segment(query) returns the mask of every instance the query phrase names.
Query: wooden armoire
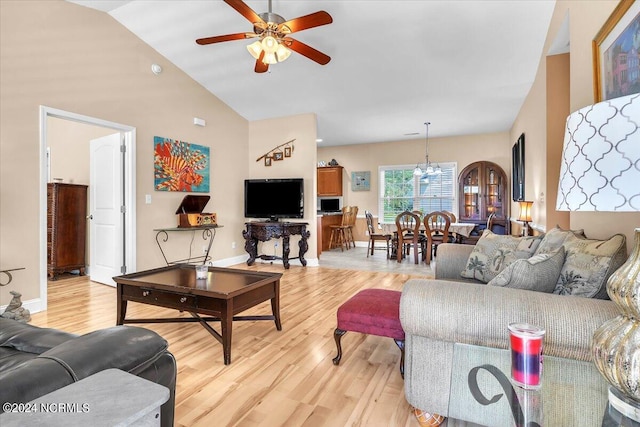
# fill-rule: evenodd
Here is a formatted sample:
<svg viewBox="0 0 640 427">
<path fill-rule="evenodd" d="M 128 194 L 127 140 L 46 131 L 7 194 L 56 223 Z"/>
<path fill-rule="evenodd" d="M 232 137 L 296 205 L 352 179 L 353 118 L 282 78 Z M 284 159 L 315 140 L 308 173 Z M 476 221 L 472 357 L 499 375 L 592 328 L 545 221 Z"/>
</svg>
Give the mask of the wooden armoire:
<svg viewBox="0 0 640 427">
<path fill-rule="evenodd" d="M 79 270 L 81 275 L 85 275 L 86 259 L 87 219 L 87 194 L 88 186 L 84 185 L 57 183 L 48 183 L 47 188 L 47 271 L 50 279 L 55 280 L 58 274 L 75 270 Z"/>
</svg>

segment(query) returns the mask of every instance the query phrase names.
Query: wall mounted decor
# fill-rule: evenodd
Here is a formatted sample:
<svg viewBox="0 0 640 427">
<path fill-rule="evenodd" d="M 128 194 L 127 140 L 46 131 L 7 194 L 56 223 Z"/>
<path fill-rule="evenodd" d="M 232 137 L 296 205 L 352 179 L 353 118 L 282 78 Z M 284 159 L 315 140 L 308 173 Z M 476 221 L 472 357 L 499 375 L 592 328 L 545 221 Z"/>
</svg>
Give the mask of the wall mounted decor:
<svg viewBox="0 0 640 427">
<path fill-rule="evenodd" d="M 197 192 L 209 192 L 210 170 L 210 147 L 154 136 L 154 174 L 155 178 L 154 185 L 155 190 L 162 191 Z"/>
<path fill-rule="evenodd" d="M 351 187 L 352 191 L 370 191 L 370 171 L 361 171 L 359 172 L 352 172 Z"/>
<path fill-rule="evenodd" d="M 640 1 L 632 0 L 622 0 L 614 10 L 596 36 L 593 41 L 594 81 L 594 100 L 598 102 L 640 92 L 640 69 L 638 65 L 640 58 Z"/>
<path fill-rule="evenodd" d="M 293 139 L 286 142 L 275 147 L 266 153 L 256 159 L 256 163 L 257 162 L 264 159 L 264 166 L 272 166 L 272 161 L 280 161 L 286 158 L 290 158 L 293 152 L 294 148 L 293 142 L 297 139 Z M 283 150 L 280 149 L 283 148 Z"/>
</svg>

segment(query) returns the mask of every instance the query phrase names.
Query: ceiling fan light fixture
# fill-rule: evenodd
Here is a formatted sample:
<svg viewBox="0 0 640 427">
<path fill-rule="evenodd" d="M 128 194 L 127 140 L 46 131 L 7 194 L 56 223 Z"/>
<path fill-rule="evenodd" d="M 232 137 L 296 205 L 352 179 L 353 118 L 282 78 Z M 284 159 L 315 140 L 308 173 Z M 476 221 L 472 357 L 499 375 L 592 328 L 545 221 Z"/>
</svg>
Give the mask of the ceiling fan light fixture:
<svg viewBox="0 0 640 427">
<path fill-rule="evenodd" d="M 271 54 L 275 53 L 279 45 L 278 41 L 272 36 L 270 35 L 266 35 L 262 40 L 262 47 L 266 54 Z"/>
<path fill-rule="evenodd" d="M 261 41 L 256 41 L 247 46 L 247 48 L 249 52 L 254 59 L 259 59 L 260 55 L 262 51 L 262 46 Z"/>
<path fill-rule="evenodd" d="M 269 0 L 269 11 L 258 14 L 242 0 L 223 0 L 230 6 L 253 24 L 253 32 L 244 32 L 195 39 L 197 45 L 207 45 L 236 40 L 255 38 L 259 40 L 246 46 L 248 51 L 255 60 L 254 72 L 263 74 L 269 70 L 269 65 L 285 61 L 294 51 L 321 65 L 325 65 L 332 59 L 320 51 L 288 37 L 289 34 L 333 23 L 332 17 L 325 11 L 320 11 L 288 20 L 277 14 L 272 12 L 272 0 Z M 294 49 L 290 49 L 293 45 Z"/>
<path fill-rule="evenodd" d="M 262 60 L 263 63 L 266 64 L 270 65 L 277 64 L 276 54 L 274 53 L 268 53 L 266 51 Z"/>
<path fill-rule="evenodd" d="M 286 60 L 291 54 L 291 51 L 286 47 L 282 44 L 280 43 L 277 48 L 275 54 L 277 58 L 278 62 L 282 62 Z"/>
</svg>

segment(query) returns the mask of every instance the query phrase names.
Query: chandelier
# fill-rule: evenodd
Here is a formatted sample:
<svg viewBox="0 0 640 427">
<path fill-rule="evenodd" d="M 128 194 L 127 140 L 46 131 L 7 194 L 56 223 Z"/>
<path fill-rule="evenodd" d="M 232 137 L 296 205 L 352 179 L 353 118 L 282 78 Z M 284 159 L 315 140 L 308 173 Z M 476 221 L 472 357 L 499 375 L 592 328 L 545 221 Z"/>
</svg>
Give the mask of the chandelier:
<svg viewBox="0 0 640 427">
<path fill-rule="evenodd" d="M 442 170 L 440 166 L 436 163 L 435 168 L 429 160 L 428 147 L 428 134 L 430 122 L 425 122 L 426 129 L 425 148 L 425 165 L 424 169 L 425 170 L 421 169 L 419 162 L 416 166 L 413 173 L 415 176 L 428 175 L 437 175 L 442 174 Z"/>
</svg>

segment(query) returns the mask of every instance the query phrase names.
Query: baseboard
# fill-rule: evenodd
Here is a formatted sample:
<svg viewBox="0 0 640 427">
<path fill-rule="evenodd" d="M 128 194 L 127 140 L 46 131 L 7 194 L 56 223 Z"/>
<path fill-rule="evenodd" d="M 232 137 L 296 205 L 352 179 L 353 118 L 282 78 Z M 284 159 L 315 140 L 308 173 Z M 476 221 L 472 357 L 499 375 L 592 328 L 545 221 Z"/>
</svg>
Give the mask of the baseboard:
<svg viewBox="0 0 640 427">
<path fill-rule="evenodd" d="M 227 267 L 247 262 L 248 256 L 247 254 L 237 256 L 209 262 L 210 266 L 221 267 Z"/>
<path fill-rule="evenodd" d="M 24 301 L 22 301 L 22 307 L 27 309 L 32 314 L 43 311 L 44 309 L 43 308 L 42 301 L 40 298 Z M 0 306 L 0 313 L 4 313 L 8 305 L 2 305 L 4 306 Z"/>
</svg>

